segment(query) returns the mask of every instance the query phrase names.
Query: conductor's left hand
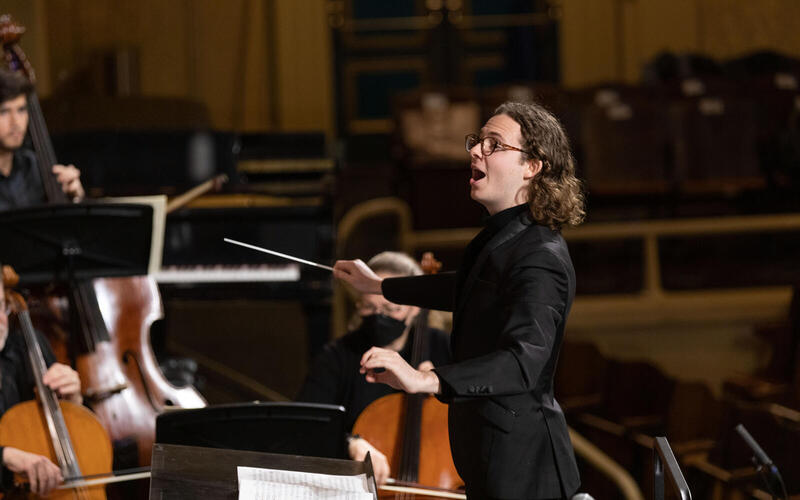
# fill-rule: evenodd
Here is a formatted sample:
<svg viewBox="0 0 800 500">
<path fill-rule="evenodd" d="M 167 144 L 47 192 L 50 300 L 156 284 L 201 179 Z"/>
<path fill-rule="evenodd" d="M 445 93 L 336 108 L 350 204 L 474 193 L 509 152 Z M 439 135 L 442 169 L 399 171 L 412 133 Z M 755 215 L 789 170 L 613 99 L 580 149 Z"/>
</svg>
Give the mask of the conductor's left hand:
<svg viewBox="0 0 800 500">
<path fill-rule="evenodd" d="M 377 347 L 373 347 L 362 355 L 359 372 L 364 374 L 367 381 L 371 383 L 384 383 L 396 389 L 409 393 L 440 393 L 440 381 L 435 372 L 427 370 L 416 370 L 403 359 L 397 351 Z"/>
</svg>

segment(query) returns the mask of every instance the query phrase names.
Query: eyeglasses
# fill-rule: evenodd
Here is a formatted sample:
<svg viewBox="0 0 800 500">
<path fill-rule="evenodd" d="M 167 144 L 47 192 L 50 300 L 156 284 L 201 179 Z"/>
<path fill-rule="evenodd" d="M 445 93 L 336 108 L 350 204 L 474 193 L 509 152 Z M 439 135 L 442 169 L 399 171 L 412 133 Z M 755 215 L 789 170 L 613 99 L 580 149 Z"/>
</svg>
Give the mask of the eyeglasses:
<svg viewBox="0 0 800 500">
<path fill-rule="evenodd" d="M 373 304 L 361 302 L 357 302 L 356 307 L 357 313 L 361 316 L 366 316 L 376 314 L 382 314 L 387 316 L 391 316 L 400 312 L 403 306 L 394 304 L 384 304 L 377 307 Z"/>
<path fill-rule="evenodd" d="M 465 136 L 465 145 L 467 152 L 471 151 L 479 142 L 481 145 L 481 151 L 484 156 L 488 156 L 495 152 L 498 148 L 501 150 L 512 150 L 524 153 L 528 153 L 522 149 L 503 143 L 491 136 L 482 138 L 475 134 L 470 134 Z"/>
</svg>

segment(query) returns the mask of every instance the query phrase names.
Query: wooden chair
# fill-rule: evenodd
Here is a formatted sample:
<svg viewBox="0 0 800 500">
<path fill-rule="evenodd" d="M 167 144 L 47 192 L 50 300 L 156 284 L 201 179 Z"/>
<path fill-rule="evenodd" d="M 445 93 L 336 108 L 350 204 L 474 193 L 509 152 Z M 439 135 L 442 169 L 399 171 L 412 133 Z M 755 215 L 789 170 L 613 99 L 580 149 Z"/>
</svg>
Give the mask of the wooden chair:
<svg viewBox="0 0 800 500">
<path fill-rule="evenodd" d="M 559 357 L 558 370 L 555 377 L 555 397 L 564 411 L 569 415 L 585 412 L 596 408 L 602 402 L 606 371 L 607 361 L 594 344 L 590 342 L 576 342 L 566 341 L 562 345 Z"/>
<path fill-rule="evenodd" d="M 581 141 L 583 152 L 582 168 L 590 193 L 609 196 L 664 194 L 670 190 L 672 175 L 672 162 L 670 156 L 668 129 L 666 125 L 666 115 L 660 106 L 644 100 L 627 99 L 605 105 L 591 104 L 582 112 Z"/>
<path fill-rule="evenodd" d="M 793 287 L 793 293 L 788 318 L 782 322 L 758 327 L 755 333 L 770 345 L 772 351 L 767 365 L 757 373 L 738 375 L 727 379 L 723 385 L 723 391 L 729 398 L 752 402 L 775 403 L 800 410 L 800 284 Z"/>
<path fill-rule="evenodd" d="M 741 422 L 781 470 L 790 496 L 800 494 L 800 471 L 796 455 L 800 440 L 800 413 L 778 406 L 727 401 L 725 405 L 717 439 L 714 446 L 707 455 L 694 455 L 684 461 L 698 498 L 712 498 L 716 500 L 737 499 L 763 495 L 763 483 L 751 461 L 752 452 L 734 429 Z"/>
<path fill-rule="evenodd" d="M 766 182 L 759 165 L 756 144 L 756 114 L 753 102 L 733 96 L 710 95 L 695 98 L 673 101 L 670 107 L 670 113 L 677 182 L 682 193 L 689 195 L 720 195 L 731 196 L 744 191 L 765 188 Z"/>
<path fill-rule="evenodd" d="M 676 382 L 665 375 L 653 365 L 645 362 L 608 360 L 606 364 L 602 399 L 600 403 L 584 412 L 579 413 L 570 419 L 570 423 L 595 445 L 606 452 L 617 462 L 631 473 L 634 478 L 641 483 L 644 477 L 651 473 L 651 467 L 637 439 L 639 435 L 651 436 L 664 435 L 670 403 Z"/>
</svg>

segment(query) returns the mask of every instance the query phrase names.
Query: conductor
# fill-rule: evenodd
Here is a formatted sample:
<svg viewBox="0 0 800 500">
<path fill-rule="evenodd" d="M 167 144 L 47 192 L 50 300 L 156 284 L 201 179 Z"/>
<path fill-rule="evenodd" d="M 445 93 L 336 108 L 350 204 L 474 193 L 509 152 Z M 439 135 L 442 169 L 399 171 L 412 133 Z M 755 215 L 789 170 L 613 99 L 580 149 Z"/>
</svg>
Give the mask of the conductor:
<svg viewBox="0 0 800 500">
<path fill-rule="evenodd" d="M 452 456 L 470 498 L 537 499 L 569 498 L 579 487 L 579 475 L 564 416 L 553 396 L 553 378 L 566 322 L 575 291 L 575 273 L 560 229 L 583 222 L 584 200 L 567 139 L 559 120 L 538 104 L 506 103 L 498 107 L 479 133 L 466 136 L 466 147 L 471 161 L 470 194 L 490 215 L 483 230 L 467 245 L 460 268 L 454 273 L 381 279 L 360 260 L 336 262 L 333 273 L 362 293 L 382 294 L 390 302 L 454 312 L 451 346 L 453 362 L 428 371 L 416 370 L 395 351 L 374 346 L 362 355 L 360 369 L 368 382 L 386 384 L 409 393 L 432 393 L 449 405 L 449 430 Z"/>
</svg>

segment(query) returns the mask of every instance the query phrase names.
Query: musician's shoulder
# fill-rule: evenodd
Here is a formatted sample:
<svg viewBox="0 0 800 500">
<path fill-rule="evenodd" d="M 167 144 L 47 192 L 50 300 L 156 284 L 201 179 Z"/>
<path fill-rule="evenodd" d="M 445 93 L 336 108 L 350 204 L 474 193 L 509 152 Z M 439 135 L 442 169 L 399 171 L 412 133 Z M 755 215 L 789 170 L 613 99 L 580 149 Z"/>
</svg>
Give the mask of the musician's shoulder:
<svg viewBox="0 0 800 500">
<path fill-rule="evenodd" d="M 38 175 L 37 164 L 37 159 L 34 151 L 23 147 L 14 151 L 13 164 L 15 170 L 18 170 L 25 175 Z"/>
</svg>

